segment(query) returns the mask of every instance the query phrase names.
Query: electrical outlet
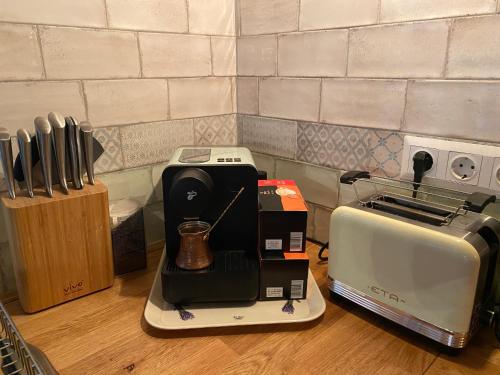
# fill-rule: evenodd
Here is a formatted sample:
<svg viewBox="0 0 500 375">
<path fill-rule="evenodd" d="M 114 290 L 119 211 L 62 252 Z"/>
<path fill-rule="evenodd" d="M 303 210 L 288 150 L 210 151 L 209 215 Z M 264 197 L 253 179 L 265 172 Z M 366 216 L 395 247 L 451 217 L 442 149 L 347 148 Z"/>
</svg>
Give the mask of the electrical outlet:
<svg viewBox="0 0 500 375">
<path fill-rule="evenodd" d="M 495 190 L 499 190 L 500 192 L 500 158 L 495 158 L 494 160 L 490 184 L 490 188 Z"/>
<path fill-rule="evenodd" d="M 448 164 L 446 174 L 446 179 L 455 182 L 473 185 L 477 185 L 479 181 L 479 177 L 481 169 L 482 160 L 482 156 L 479 155 L 451 152 L 449 154 Z"/>
<path fill-rule="evenodd" d="M 427 151 L 433 158 L 433 167 L 424 174 L 424 178 L 430 178 L 429 184 L 433 178 L 456 184 L 469 185 L 469 189 L 463 186 L 458 190 L 471 190 L 489 192 L 493 190 L 500 192 L 500 146 L 489 145 L 466 142 L 461 142 L 407 135 L 404 139 L 404 143 L 401 167 L 401 179 L 413 180 L 413 156 L 419 151 Z"/>
<path fill-rule="evenodd" d="M 416 146 L 411 146 L 410 148 L 408 164 L 408 173 L 412 174 L 414 173 L 413 168 L 413 158 L 415 154 L 421 151 L 424 151 L 430 154 L 433 160 L 432 166 L 429 170 L 424 173 L 424 176 L 431 177 L 436 177 L 437 168 L 439 157 L 439 150 L 431 148 L 422 147 Z"/>
</svg>

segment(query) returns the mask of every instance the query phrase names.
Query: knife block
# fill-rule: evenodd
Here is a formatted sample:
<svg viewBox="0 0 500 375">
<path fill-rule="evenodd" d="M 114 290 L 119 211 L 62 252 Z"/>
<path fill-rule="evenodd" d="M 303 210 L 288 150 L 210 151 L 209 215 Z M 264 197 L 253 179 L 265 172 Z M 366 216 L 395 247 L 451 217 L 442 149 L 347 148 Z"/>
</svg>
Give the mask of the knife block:
<svg viewBox="0 0 500 375">
<path fill-rule="evenodd" d="M 111 286 L 114 278 L 110 229 L 108 196 L 106 186 L 97 180 L 95 185 L 86 184 L 82 190 L 70 190 L 70 194 L 65 194 L 55 186 L 53 198 L 49 198 L 42 188 L 35 189 L 35 197 L 30 199 L 25 191 L 21 192 L 14 201 L 4 194 L 1 199 L 6 221 L 19 299 L 24 312 L 32 313 L 85 295 Z"/>
</svg>

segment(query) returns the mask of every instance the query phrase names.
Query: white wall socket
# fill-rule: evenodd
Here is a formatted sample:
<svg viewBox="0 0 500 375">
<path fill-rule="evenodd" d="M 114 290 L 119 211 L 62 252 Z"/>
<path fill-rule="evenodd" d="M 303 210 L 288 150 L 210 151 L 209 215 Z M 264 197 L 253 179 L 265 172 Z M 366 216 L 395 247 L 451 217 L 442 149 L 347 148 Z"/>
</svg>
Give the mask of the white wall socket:
<svg viewBox="0 0 500 375">
<path fill-rule="evenodd" d="M 407 179 L 413 179 L 413 156 L 419 151 L 427 151 L 433 158 L 433 165 L 431 169 L 424 174 L 424 178 L 433 178 L 463 185 L 476 186 L 483 189 L 489 190 L 493 190 L 500 193 L 500 146 L 486 145 L 482 144 L 450 141 L 440 139 L 412 136 L 405 136 L 402 160 L 401 177 Z"/>
</svg>

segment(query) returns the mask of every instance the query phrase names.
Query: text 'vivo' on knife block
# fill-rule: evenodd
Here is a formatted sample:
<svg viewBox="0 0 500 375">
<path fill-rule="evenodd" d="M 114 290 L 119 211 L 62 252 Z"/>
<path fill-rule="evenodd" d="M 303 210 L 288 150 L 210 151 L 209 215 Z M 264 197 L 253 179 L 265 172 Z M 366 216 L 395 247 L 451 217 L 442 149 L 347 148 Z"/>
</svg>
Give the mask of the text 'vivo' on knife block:
<svg viewBox="0 0 500 375">
<path fill-rule="evenodd" d="M 35 197 L 30 199 L 24 191 L 14 201 L 4 194 L 1 199 L 8 231 L 10 247 L 19 298 L 22 308 L 29 313 L 35 312 L 82 296 L 111 286 L 113 282 L 113 266 L 110 230 L 108 194 L 106 186 L 97 180 L 95 185 L 85 185 L 82 190 L 72 190 L 66 195 L 55 187 L 53 198 L 49 198 L 42 189 L 35 189 Z"/>
</svg>

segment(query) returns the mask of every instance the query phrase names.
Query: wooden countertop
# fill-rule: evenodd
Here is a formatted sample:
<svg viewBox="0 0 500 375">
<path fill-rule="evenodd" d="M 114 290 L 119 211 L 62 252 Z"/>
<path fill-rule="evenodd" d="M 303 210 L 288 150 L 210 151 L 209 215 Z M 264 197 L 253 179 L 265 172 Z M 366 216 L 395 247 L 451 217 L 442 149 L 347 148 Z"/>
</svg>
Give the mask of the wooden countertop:
<svg viewBox="0 0 500 375">
<path fill-rule="evenodd" d="M 326 313 L 320 318 L 306 324 L 263 326 L 167 332 L 153 329 L 144 321 L 143 311 L 162 249 L 151 250 L 148 270 L 133 273 L 116 279 L 112 288 L 79 299 L 32 315 L 23 314 L 17 302 L 9 303 L 7 307 L 24 338 L 44 351 L 60 374 L 305 374 L 462 374 L 500 374 L 500 351 L 490 330 L 484 328 L 459 356 L 448 356 L 440 352 L 440 347 L 429 340 L 393 324 L 348 302 L 331 302 L 327 287 L 327 264 L 317 260 L 317 246 L 309 242 L 307 250 L 311 258 L 311 269 L 327 301 Z"/>
</svg>

